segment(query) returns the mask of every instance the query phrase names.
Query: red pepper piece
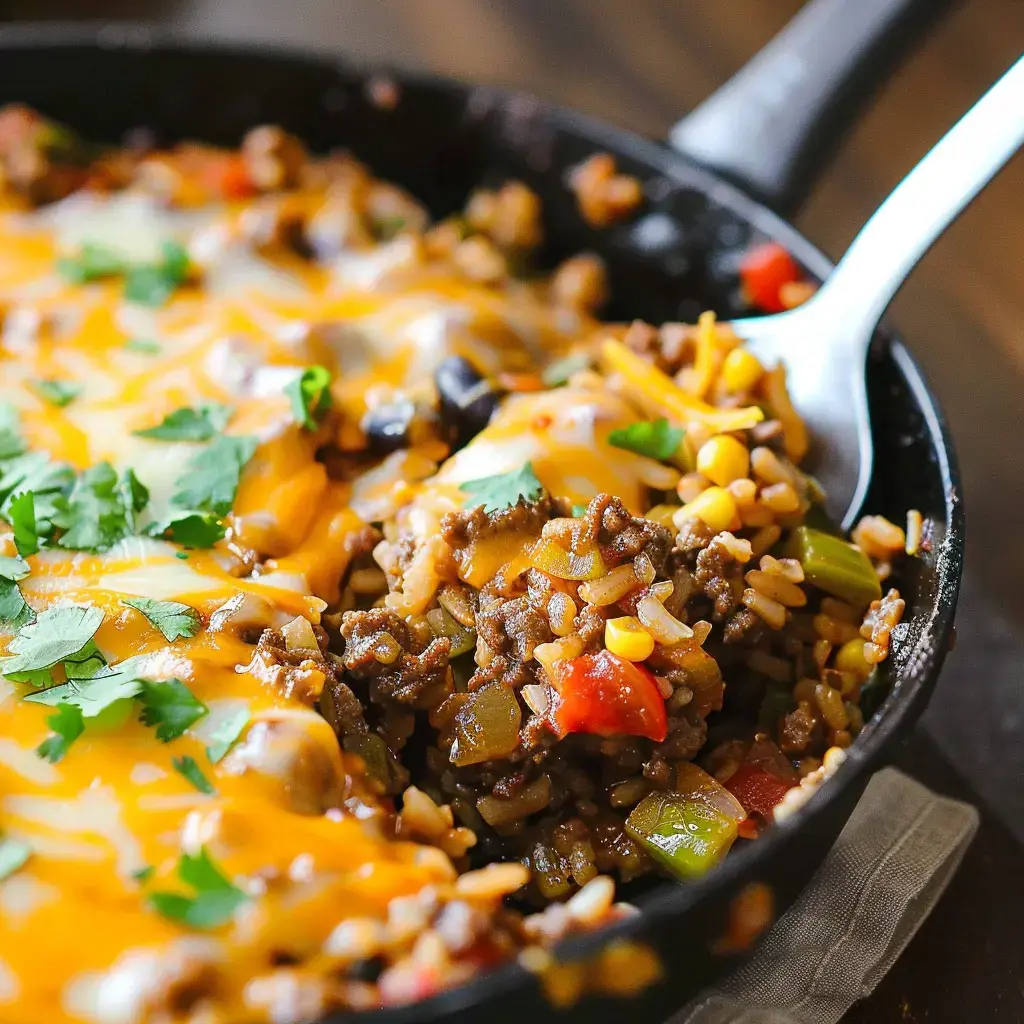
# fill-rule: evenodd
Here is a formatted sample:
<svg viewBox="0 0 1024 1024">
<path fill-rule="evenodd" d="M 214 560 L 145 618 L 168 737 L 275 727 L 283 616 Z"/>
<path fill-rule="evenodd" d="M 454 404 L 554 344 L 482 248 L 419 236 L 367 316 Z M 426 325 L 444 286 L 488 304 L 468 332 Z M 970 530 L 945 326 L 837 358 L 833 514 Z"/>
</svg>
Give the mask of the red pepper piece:
<svg viewBox="0 0 1024 1024">
<path fill-rule="evenodd" d="M 782 779 L 763 768 L 750 764 L 744 764 L 723 784 L 737 798 L 749 814 L 756 814 L 766 819 L 770 819 L 774 808 L 794 784 Z"/>
<path fill-rule="evenodd" d="M 606 650 L 594 654 L 578 657 L 563 664 L 558 674 L 560 697 L 554 713 L 554 721 L 560 735 L 577 732 L 609 737 L 626 735 L 643 736 L 662 743 L 667 733 L 667 715 L 664 701 L 653 674 L 642 666 L 625 660 Z"/>
<path fill-rule="evenodd" d="M 210 160 L 203 177 L 211 191 L 227 200 L 238 200 L 253 197 L 257 191 L 250 177 L 243 158 L 237 154 L 219 154 Z"/>
<path fill-rule="evenodd" d="M 750 250 L 740 260 L 739 273 L 745 294 L 751 304 L 767 313 L 782 312 L 785 308 L 780 299 L 780 291 L 783 285 L 801 280 L 801 273 L 792 256 L 778 243 L 765 243 Z"/>
</svg>

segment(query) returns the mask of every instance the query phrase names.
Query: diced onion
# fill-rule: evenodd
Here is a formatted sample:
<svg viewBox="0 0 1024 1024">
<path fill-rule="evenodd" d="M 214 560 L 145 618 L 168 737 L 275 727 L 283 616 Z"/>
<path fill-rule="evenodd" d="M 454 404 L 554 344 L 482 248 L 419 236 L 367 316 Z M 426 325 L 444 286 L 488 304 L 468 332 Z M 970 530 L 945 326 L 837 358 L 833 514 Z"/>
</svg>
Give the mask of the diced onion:
<svg viewBox="0 0 1024 1024">
<path fill-rule="evenodd" d="M 282 626 L 281 632 L 285 640 L 286 649 L 290 651 L 299 650 L 316 650 L 320 648 L 310 623 L 303 616 L 298 616 Z"/>
<path fill-rule="evenodd" d="M 671 615 L 657 598 L 651 595 L 646 595 L 637 604 L 637 616 L 648 631 L 659 643 L 670 646 L 693 637 L 692 629 Z"/>
<path fill-rule="evenodd" d="M 605 606 L 612 604 L 624 597 L 640 585 L 631 562 L 627 563 L 609 571 L 602 577 L 588 582 L 579 589 L 580 597 L 592 605 Z"/>
</svg>

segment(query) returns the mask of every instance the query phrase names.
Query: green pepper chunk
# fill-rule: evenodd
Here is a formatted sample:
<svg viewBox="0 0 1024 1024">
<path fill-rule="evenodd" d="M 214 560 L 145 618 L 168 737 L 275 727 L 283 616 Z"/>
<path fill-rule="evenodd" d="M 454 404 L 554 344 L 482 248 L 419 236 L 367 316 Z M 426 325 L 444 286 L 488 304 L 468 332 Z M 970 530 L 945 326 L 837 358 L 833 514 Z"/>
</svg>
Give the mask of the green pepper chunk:
<svg viewBox="0 0 1024 1024">
<path fill-rule="evenodd" d="M 702 876 L 723 859 L 737 836 L 737 822 L 703 801 L 672 793 L 653 793 L 644 798 L 629 815 L 626 824 L 627 831 L 640 843 L 649 856 L 680 879 L 689 880 Z"/>
<path fill-rule="evenodd" d="M 475 629 L 463 625 L 444 609 L 439 607 L 426 612 L 426 617 L 432 631 L 436 637 L 448 637 L 451 641 L 450 657 L 454 658 L 475 649 L 477 639 Z"/>
<path fill-rule="evenodd" d="M 828 593 L 858 607 L 863 607 L 881 598 L 881 585 L 874 567 L 863 552 L 840 538 L 806 527 L 799 527 L 793 533 L 790 543 L 790 554 L 801 563 L 807 581 Z"/>
</svg>

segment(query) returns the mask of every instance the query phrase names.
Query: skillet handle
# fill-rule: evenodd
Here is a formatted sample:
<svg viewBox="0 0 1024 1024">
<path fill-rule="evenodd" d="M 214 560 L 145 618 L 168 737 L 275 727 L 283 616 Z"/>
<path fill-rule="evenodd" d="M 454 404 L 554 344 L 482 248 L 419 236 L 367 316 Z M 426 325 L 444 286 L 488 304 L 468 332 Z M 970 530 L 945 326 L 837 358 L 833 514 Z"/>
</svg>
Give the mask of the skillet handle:
<svg viewBox="0 0 1024 1024">
<path fill-rule="evenodd" d="M 769 44 L 720 89 L 674 126 L 669 135 L 670 145 L 685 156 L 721 175 L 785 216 L 794 213 L 829 160 L 840 139 L 876 89 L 953 4 L 954 0 L 811 0 Z"/>
</svg>

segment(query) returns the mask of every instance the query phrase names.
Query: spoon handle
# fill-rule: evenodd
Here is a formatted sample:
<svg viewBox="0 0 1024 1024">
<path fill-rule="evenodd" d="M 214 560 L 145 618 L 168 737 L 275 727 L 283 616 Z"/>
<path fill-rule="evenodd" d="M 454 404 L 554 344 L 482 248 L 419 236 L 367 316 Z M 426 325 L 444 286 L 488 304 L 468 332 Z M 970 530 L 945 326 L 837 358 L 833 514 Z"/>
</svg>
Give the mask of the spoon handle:
<svg viewBox="0 0 1024 1024">
<path fill-rule="evenodd" d="M 811 305 L 833 325 L 841 324 L 843 337 L 866 348 L 881 317 L 912 269 L 948 226 L 1003 167 L 1024 142 L 1024 58 L 1019 59 L 918 164 L 868 220 Z"/>
</svg>

